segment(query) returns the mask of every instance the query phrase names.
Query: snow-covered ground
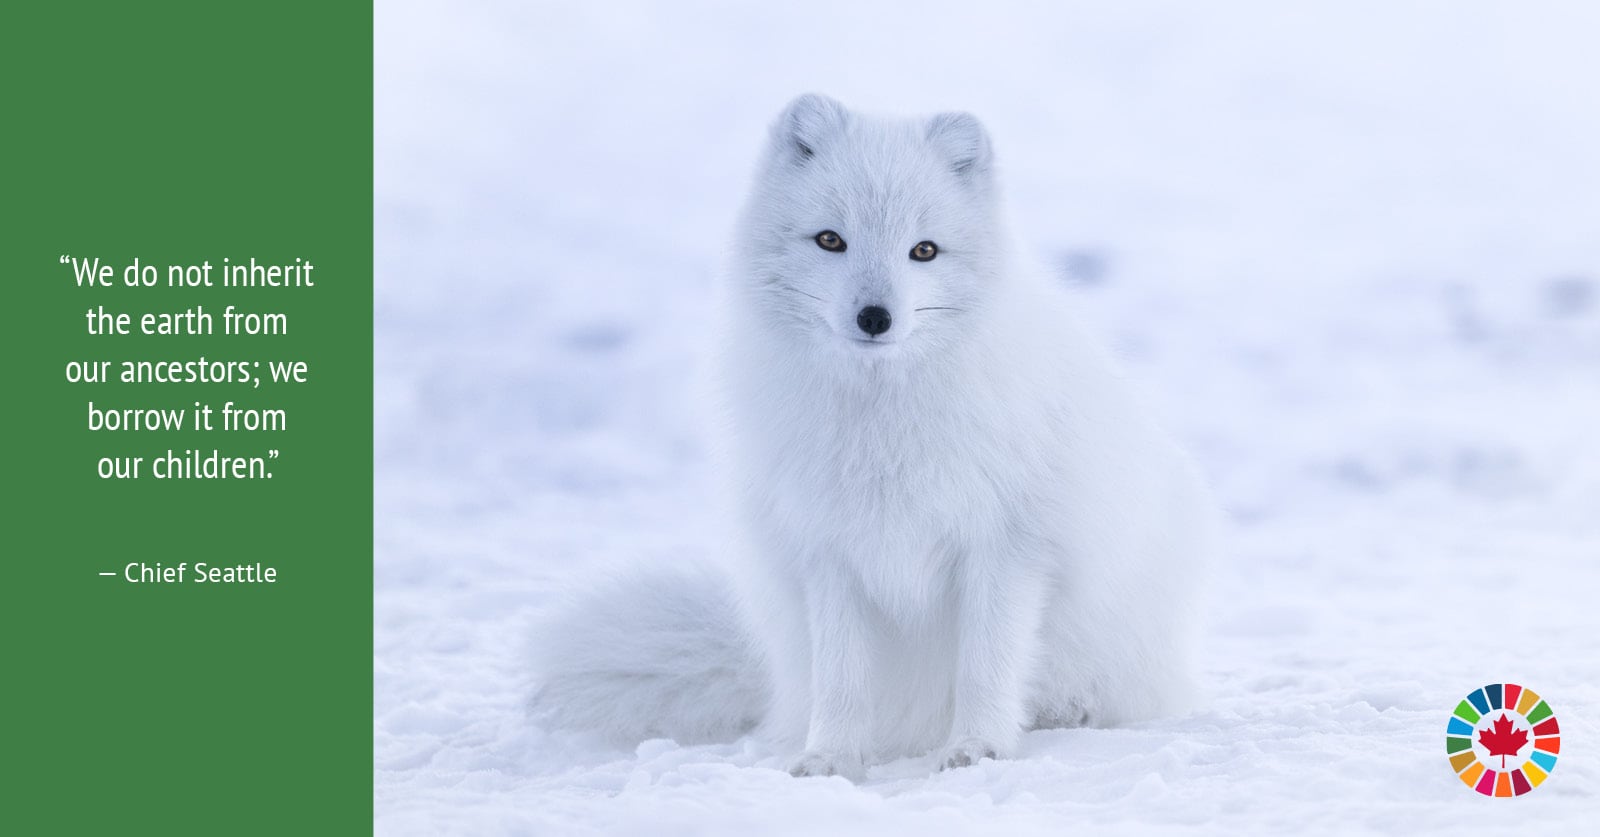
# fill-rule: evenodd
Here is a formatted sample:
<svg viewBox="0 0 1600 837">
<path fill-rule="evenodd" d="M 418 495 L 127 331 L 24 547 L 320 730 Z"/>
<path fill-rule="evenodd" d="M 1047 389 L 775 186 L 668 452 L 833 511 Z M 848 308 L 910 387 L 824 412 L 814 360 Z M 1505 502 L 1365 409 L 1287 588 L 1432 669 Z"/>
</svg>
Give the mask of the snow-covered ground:
<svg viewBox="0 0 1600 837">
<path fill-rule="evenodd" d="M 1378 831 L 1577 831 L 1600 811 L 1600 364 L 1600 5 L 1527 3 L 1004 4 L 730 3 L 383 3 L 377 5 L 377 301 L 375 811 L 380 834 L 841 834 Z M 523 714 L 529 634 L 564 583 L 602 565 L 696 561 L 715 549 L 709 474 L 692 386 L 709 294 L 767 121 L 796 92 L 825 91 L 860 109 L 913 113 L 960 108 L 978 113 L 996 140 L 1019 235 L 1071 291 L 1209 472 L 1232 520 L 1203 643 L 1210 702 L 1194 714 L 1128 729 L 1034 732 L 1017 759 L 934 775 L 913 759 L 876 768 L 867 784 L 791 779 L 757 741 L 689 748 L 658 740 L 621 752 L 532 726 Z M 1450 708 L 1477 685 L 1505 680 L 1532 686 L 1556 708 L 1565 738 L 1559 769 L 1529 797 L 1480 798 L 1450 774 L 1442 738 Z"/>
</svg>

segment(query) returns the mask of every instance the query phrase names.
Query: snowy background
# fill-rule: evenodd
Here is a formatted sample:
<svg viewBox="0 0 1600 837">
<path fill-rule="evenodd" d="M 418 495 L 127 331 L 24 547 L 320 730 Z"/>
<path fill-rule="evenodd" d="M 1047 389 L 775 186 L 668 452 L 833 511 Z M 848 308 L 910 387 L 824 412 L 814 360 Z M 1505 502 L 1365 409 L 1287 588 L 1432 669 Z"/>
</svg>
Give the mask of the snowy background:
<svg viewBox="0 0 1600 837">
<path fill-rule="evenodd" d="M 382 0 L 377 6 L 375 810 L 379 834 L 852 834 L 1156 832 L 1514 831 L 1543 824 L 1571 833 L 1600 810 L 1600 100 L 1600 3 L 1000 4 L 411 3 Z M 972 110 L 994 135 L 1019 237 L 1065 285 L 1205 466 L 1232 520 L 1203 645 L 1209 702 L 1200 712 L 1135 728 L 1031 733 L 1019 759 L 934 775 L 913 759 L 876 768 L 867 784 L 788 778 L 779 755 L 749 741 L 690 749 L 660 740 L 620 752 L 532 727 L 523 715 L 531 627 L 567 581 L 603 565 L 693 561 L 715 549 L 708 469 L 692 386 L 709 296 L 767 123 L 793 94 L 815 90 L 867 111 Z M 1520 681 L 1549 697 L 1566 736 L 1558 770 L 1529 797 L 1502 801 L 1476 796 L 1450 773 L 1441 739 L 1450 708 L 1474 687 Z"/>
</svg>

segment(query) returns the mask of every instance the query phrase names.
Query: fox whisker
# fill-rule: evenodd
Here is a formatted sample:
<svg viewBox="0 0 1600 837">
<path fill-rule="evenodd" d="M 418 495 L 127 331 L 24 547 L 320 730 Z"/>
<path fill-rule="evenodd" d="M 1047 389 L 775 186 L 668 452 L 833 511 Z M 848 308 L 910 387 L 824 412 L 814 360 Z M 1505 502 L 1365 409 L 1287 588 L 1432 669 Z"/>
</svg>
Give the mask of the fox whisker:
<svg viewBox="0 0 1600 837">
<path fill-rule="evenodd" d="M 786 291 L 805 296 L 818 301 L 826 303 L 828 301 L 787 284 L 781 283 L 773 283 L 773 287 Z"/>
</svg>

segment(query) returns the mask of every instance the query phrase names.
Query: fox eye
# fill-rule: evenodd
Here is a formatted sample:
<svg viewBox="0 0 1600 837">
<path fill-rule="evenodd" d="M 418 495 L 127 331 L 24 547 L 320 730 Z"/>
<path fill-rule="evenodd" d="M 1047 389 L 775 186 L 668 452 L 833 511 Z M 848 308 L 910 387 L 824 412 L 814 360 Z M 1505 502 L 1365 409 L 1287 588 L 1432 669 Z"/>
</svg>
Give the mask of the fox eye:
<svg viewBox="0 0 1600 837">
<path fill-rule="evenodd" d="M 938 249 L 936 245 L 929 241 L 923 241 L 914 246 L 910 252 L 910 256 L 913 260 L 925 262 L 933 260 L 938 253 Z"/>
<path fill-rule="evenodd" d="M 831 230 L 825 230 L 815 235 L 815 240 L 822 249 L 832 252 L 842 252 L 846 250 L 846 243 L 837 233 Z"/>
</svg>

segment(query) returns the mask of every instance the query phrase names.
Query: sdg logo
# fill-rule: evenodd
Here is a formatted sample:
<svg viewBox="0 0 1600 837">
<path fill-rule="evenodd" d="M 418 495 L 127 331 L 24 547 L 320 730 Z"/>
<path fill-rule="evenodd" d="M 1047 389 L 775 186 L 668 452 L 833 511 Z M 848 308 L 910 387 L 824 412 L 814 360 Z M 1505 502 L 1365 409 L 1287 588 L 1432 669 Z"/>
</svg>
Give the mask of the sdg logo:
<svg viewBox="0 0 1600 837">
<path fill-rule="evenodd" d="M 1484 796 L 1503 797 L 1520 796 L 1539 786 L 1554 768 L 1560 748 L 1559 725 L 1551 708 L 1538 694 L 1517 684 L 1505 683 L 1487 685 L 1471 693 L 1456 707 L 1447 727 L 1446 749 L 1451 767 L 1465 784 Z"/>
</svg>

